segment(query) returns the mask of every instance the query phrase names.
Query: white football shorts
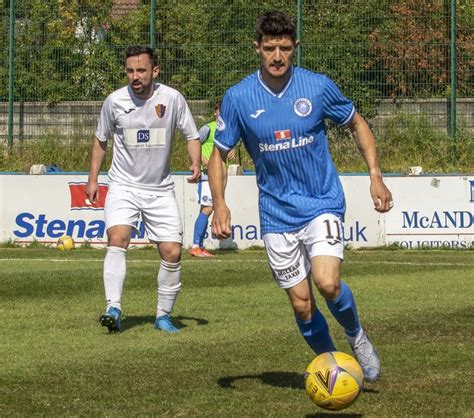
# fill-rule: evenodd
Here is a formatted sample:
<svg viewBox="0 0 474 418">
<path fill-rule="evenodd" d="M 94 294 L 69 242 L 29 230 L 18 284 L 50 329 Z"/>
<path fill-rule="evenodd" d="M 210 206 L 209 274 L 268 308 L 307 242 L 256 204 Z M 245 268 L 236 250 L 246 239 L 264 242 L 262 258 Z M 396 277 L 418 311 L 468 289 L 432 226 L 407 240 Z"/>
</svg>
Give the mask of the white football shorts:
<svg viewBox="0 0 474 418">
<path fill-rule="evenodd" d="M 280 288 L 285 289 L 293 287 L 306 278 L 311 270 L 311 259 L 316 256 L 323 256 L 325 255 L 337 257 L 343 260 L 344 241 L 343 236 L 343 223 L 340 216 L 332 214 L 322 214 L 311 221 L 308 225 L 297 231 L 286 233 L 267 233 L 263 237 L 269 264 L 274 278 Z"/>
<path fill-rule="evenodd" d="M 178 206 L 174 193 L 171 195 L 162 196 L 152 195 L 144 193 L 127 191 L 120 188 L 109 187 L 106 199 L 104 211 L 105 215 L 106 229 L 118 225 L 129 225 L 136 229 L 141 216 L 146 233 L 150 241 L 157 242 L 175 242 L 183 244 L 183 229 Z"/>
<path fill-rule="evenodd" d="M 200 179 L 197 184 L 197 191 L 198 203 L 203 206 L 207 206 L 211 207 L 213 205 L 212 200 L 212 196 L 208 180 L 204 179 Z"/>
</svg>

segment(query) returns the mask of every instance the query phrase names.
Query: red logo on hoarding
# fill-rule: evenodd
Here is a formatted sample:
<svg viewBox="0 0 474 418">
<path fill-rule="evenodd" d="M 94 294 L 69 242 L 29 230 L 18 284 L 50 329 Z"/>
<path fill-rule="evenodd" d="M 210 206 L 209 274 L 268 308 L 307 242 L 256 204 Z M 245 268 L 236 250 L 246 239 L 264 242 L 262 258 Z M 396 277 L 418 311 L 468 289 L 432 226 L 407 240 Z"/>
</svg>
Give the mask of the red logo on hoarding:
<svg viewBox="0 0 474 418">
<path fill-rule="evenodd" d="M 274 131 L 274 136 L 275 140 L 287 140 L 291 139 L 291 132 L 288 128 L 288 130 L 282 130 Z"/>
<path fill-rule="evenodd" d="M 99 185 L 99 196 L 97 200 L 93 203 L 88 200 L 85 190 L 86 183 L 69 183 L 69 188 L 71 200 L 71 210 L 83 210 L 87 209 L 94 210 L 101 210 L 104 208 L 108 187 L 107 185 Z"/>
</svg>

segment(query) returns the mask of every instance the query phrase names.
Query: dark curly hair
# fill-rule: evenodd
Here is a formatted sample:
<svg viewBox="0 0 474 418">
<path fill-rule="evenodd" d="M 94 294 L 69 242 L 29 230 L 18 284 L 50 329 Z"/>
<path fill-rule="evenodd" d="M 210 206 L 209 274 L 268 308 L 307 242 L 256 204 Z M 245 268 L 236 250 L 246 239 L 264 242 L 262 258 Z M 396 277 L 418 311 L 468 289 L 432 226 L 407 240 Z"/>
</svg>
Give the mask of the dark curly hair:
<svg viewBox="0 0 474 418">
<path fill-rule="evenodd" d="M 156 52 L 150 47 L 149 46 L 141 45 L 132 45 L 128 47 L 127 47 L 125 51 L 125 61 L 130 57 L 137 56 L 141 54 L 148 54 L 150 58 L 152 64 L 152 68 L 158 66 L 158 60 Z"/>
<path fill-rule="evenodd" d="M 264 35 L 273 37 L 286 35 L 291 37 L 294 42 L 296 39 L 296 26 L 293 18 L 281 11 L 273 10 L 275 11 L 269 11 L 258 17 L 256 21 L 256 27 L 255 40 L 260 43 Z"/>
</svg>

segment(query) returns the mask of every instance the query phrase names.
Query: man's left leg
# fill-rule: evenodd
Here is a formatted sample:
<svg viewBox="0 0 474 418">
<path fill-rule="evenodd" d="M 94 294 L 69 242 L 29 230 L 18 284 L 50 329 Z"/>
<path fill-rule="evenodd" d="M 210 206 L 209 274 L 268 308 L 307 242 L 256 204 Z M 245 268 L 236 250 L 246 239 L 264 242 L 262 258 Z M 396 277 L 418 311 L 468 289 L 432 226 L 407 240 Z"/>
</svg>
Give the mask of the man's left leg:
<svg viewBox="0 0 474 418">
<path fill-rule="evenodd" d="M 157 313 L 155 323 L 155 328 L 170 333 L 176 333 L 180 331 L 171 321 L 170 314 L 175 304 L 181 285 L 181 256 L 183 232 L 179 210 L 176 199 L 174 195 L 168 196 L 146 196 L 143 198 L 144 204 L 142 208 L 142 217 L 148 237 L 151 241 L 156 243 L 159 254 L 161 258 L 160 267 L 157 276 L 158 293 L 157 302 Z"/>
<path fill-rule="evenodd" d="M 157 305 L 157 311 L 156 315 L 155 328 L 170 333 L 178 333 L 179 329 L 175 327 L 171 321 L 170 314 L 175 304 L 181 285 L 181 244 L 174 242 L 162 242 L 158 244 L 158 248 L 161 258 L 160 268 L 157 277 L 158 292 Z"/>
<path fill-rule="evenodd" d="M 312 269 L 314 279 L 319 291 L 326 301 L 328 308 L 340 325 L 344 328 L 347 339 L 353 351 L 355 356 L 363 370 L 365 379 L 369 382 L 373 382 L 378 379 L 380 372 L 380 361 L 375 349 L 362 328 L 359 321 L 357 309 L 351 290 L 347 284 L 339 280 L 340 258 L 332 256 L 316 256 L 312 258 Z"/>
<path fill-rule="evenodd" d="M 212 202 L 212 195 L 210 189 L 208 180 L 201 178 L 198 183 L 198 187 L 197 191 L 198 197 L 198 202 L 200 205 L 200 212 L 195 222 L 193 238 L 193 243 L 188 252 L 191 256 L 198 257 L 213 257 L 214 255 L 205 249 L 203 244 L 208 226 L 209 218 L 213 211 Z"/>
</svg>

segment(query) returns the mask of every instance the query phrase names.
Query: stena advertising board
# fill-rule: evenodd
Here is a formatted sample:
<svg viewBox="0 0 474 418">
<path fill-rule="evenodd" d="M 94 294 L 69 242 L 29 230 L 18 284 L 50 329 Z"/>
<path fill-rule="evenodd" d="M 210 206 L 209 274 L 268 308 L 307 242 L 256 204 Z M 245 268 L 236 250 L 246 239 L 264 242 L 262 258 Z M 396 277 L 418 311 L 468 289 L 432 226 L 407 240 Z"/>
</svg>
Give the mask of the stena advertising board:
<svg viewBox="0 0 474 418">
<path fill-rule="evenodd" d="M 395 204 L 394 208 L 387 214 L 380 214 L 374 210 L 369 191 L 370 180 L 367 175 L 340 175 L 345 192 L 347 209 L 343 234 L 347 245 L 355 248 L 372 247 L 394 244 L 407 249 L 420 247 L 466 249 L 473 247 L 474 225 L 474 176 L 386 176 L 385 181 L 392 192 Z M 0 175 L 0 241 L 13 241 L 24 244 L 35 241 L 53 245 L 64 234 L 72 236 L 77 244 L 87 242 L 99 247 L 107 244 L 103 209 L 107 192 L 107 176 L 100 175 L 101 199 L 94 205 L 87 201 L 84 190 L 87 178 L 84 174 L 15 175 Z M 263 245 L 258 216 L 258 193 L 254 175 L 229 176 L 226 194 L 227 202 L 232 212 L 232 237 L 225 241 L 219 241 L 211 234 L 209 225 L 205 245 L 209 248 L 228 248 L 241 249 Z M 199 212 L 196 185 L 188 184 L 185 175 L 174 175 L 175 191 L 184 226 L 184 246 L 188 247 L 192 242 L 194 223 Z M 140 221 L 131 239 L 131 245 L 150 245 Z"/>
</svg>

